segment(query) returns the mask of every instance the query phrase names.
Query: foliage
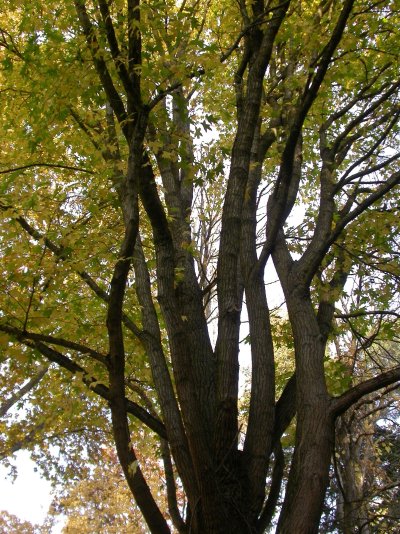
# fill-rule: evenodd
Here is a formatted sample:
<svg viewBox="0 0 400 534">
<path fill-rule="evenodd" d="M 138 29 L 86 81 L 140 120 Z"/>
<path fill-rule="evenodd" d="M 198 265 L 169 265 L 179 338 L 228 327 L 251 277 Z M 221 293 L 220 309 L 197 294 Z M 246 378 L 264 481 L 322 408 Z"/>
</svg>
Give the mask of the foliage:
<svg viewBox="0 0 400 534">
<path fill-rule="evenodd" d="M 3 510 L 0 514 L 0 532 L 3 534 L 8 534 L 12 532 L 16 534 L 35 534 L 39 533 L 39 528 L 37 525 L 33 525 L 27 521 L 21 521 L 18 517 Z"/>
<path fill-rule="evenodd" d="M 345 455 L 346 445 L 363 433 L 363 409 L 374 398 L 380 415 L 399 382 L 399 141 L 399 0 L 243 1 L 76 0 L 72 2 L 0 2 L 0 125 L 3 140 L 0 157 L 0 272 L 1 456 L 7 461 L 18 448 L 28 448 L 49 478 L 76 485 L 69 498 L 88 492 L 105 460 L 98 451 L 112 439 L 129 489 L 150 532 L 265 532 L 276 519 L 278 533 L 317 532 L 336 439 Z M 369 467 L 360 451 L 353 459 L 353 474 L 360 466 L 389 477 L 382 450 L 378 419 L 369 420 L 375 439 Z M 251 360 L 248 391 L 239 404 L 240 361 Z M 144 459 L 153 457 L 165 483 L 158 487 Z M 112 458 L 101 474 L 111 482 L 116 475 Z M 359 427 L 345 424 L 354 412 Z"/>
<path fill-rule="evenodd" d="M 105 534 L 115 534 L 132 532 L 133 526 L 136 534 L 148 532 L 141 524 L 140 510 L 132 503 L 132 495 L 125 483 L 122 471 L 118 463 L 115 453 L 109 450 L 103 449 L 102 454 L 92 472 L 83 480 L 71 487 L 66 487 L 63 497 L 57 497 L 50 508 L 50 516 L 57 517 L 60 513 L 65 519 L 64 533 L 86 533 L 101 532 Z M 160 469 L 155 478 L 153 475 L 152 486 L 160 485 Z"/>
</svg>

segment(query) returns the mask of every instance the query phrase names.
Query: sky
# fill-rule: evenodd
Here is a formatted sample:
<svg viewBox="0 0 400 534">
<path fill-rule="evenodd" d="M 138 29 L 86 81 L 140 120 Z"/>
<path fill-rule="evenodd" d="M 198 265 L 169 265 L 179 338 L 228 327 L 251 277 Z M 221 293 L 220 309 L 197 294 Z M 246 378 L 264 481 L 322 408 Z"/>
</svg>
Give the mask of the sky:
<svg viewBox="0 0 400 534">
<path fill-rule="evenodd" d="M 52 500 L 50 482 L 40 477 L 40 473 L 35 471 L 35 463 L 29 457 L 29 453 L 25 451 L 20 451 L 15 456 L 15 464 L 18 470 L 18 475 L 14 482 L 8 475 L 9 470 L 0 464 L 0 510 L 6 510 L 22 519 L 35 523 L 41 524 L 46 516 L 49 507 Z M 62 531 L 58 528 L 53 530 L 54 533 Z"/>
</svg>

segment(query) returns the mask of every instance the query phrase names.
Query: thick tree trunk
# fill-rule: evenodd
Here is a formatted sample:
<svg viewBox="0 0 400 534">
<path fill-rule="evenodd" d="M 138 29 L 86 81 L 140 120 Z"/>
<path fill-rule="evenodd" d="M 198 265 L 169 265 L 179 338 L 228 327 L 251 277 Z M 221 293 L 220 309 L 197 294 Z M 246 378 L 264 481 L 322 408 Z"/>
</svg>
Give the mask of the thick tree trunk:
<svg viewBox="0 0 400 534">
<path fill-rule="evenodd" d="M 289 479 L 285 500 L 278 527 L 279 534 L 317 534 L 325 493 L 329 478 L 329 470 L 333 440 L 333 422 L 329 414 L 329 407 L 327 401 L 322 399 L 309 406 L 306 412 L 298 417 L 296 447 Z"/>
<path fill-rule="evenodd" d="M 244 485 L 242 481 L 232 479 L 216 482 L 222 494 L 223 503 L 216 503 L 213 511 L 207 502 L 207 508 L 203 507 L 199 501 L 195 510 L 193 510 L 193 521 L 188 520 L 189 530 L 191 534 L 255 534 L 257 531 L 255 522 L 252 518 L 250 504 L 244 492 Z"/>
<path fill-rule="evenodd" d="M 330 410 L 330 398 L 326 387 L 323 362 L 326 348 L 326 337 L 322 332 L 304 279 L 305 274 L 292 259 L 280 234 L 273 257 L 276 268 L 284 290 L 288 308 L 289 317 L 293 332 L 295 351 L 296 375 L 296 409 L 297 417 L 295 449 L 292 461 L 285 498 L 278 526 L 278 533 L 283 534 L 310 534 L 317 533 L 326 489 L 329 478 L 329 469 L 333 447 L 334 427 L 334 419 Z"/>
</svg>

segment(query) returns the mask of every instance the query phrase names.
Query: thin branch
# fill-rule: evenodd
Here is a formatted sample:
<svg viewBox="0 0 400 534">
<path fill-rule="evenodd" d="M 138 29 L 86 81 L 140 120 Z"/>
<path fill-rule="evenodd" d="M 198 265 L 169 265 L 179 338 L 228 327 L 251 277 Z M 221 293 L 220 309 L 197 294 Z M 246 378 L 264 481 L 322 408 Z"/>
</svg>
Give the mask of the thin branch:
<svg viewBox="0 0 400 534">
<path fill-rule="evenodd" d="M 274 452 L 275 460 L 270 487 L 269 494 L 263 510 L 258 521 L 257 530 L 260 534 L 265 532 L 265 530 L 270 524 L 274 514 L 279 497 L 284 471 L 285 461 L 281 443 L 278 440 Z"/>
<path fill-rule="evenodd" d="M 14 327 L 4 324 L 0 324 L 0 330 L 13 336 L 19 336 L 22 338 L 34 341 L 41 341 L 45 343 L 48 343 L 66 348 L 76 351 L 82 354 L 87 354 L 104 365 L 107 365 L 106 356 L 97 351 L 78 343 L 65 339 L 43 334 L 25 331 L 25 329 L 22 331 Z"/>
<path fill-rule="evenodd" d="M 331 115 L 323 124 L 320 129 L 320 131 L 327 131 L 330 126 L 337 120 L 341 118 L 360 102 L 364 100 L 370 100 L 374 97 L 378 95 L 382 90 L 382 86 L 371 93 L 366 93 L 368 89 L 370 89 L 384 72 L 390 67 L 391 63 L 388 63 L 381 68 L 378 72 L 367 84 L 363 86 L 353 99 L 351 99 L 349 103 Z"/>
<path fill-rule="evenodd" d="M 179 81 L 173 84 L 172 84 L 165 89 L 158 88 L 157 91 L 158 91 L 157 95 L 150 100 L 148 104 L 148 108 L 149 110 L 153 109 L 156 105 L 168 95 L 176 91 L 182 87 L 184 82 L 183 81 Z M 206 71 L 202 68 L 199 69 L 187 75 L 186 80 L 190 80 L 204 75 Z"/>
<path fill-rule="evenodd" d="M 166 481 L 167 494 L 168 510 L 174 525 L 180 534 L 188 531 L 180 513 L 178 503 L 177 501 L 176 486 L 173 468 L 169 446 L 167 440 L 160 440 L 161 454 L 163 462 Z"/>
<path fill-rule="evenodd" d="M 346 0 L 337 21 L 336 25 L 328 42 L 318 57 L 318 62 L 315 66 L 315 75 L 311 74 L 304 88 L 302 97 L 282 154 L 280 169 L 272 197 L 274 206 L 274 214 L 268 229 L 268 237 L 258 260 L 258 268 L 264 268 L 269 257 L 275 245 L 277 237 L 288 215 L 287 199 L 291 187 L 296 186 L 293 179 L 293 171 L 295 163 L 295 156 L 301 134 L 303 124 L 310 109 L 317 96 L 330 64 L 332 56 L 340 42 L 353 7 L 355 0 Z"/>
<path fill-rule="evenodd" d="M 0 171 L 0 175 L 2 174 L 6 174 L 18 171 L 36 167 L 41 167 L 61 169 L 75 171 L 73 172 L 78 172 L 87 173 L 92 175 L 96 174 L 93 171 L 80 167 L 71 166 L 67 165 L 51 163 L 46 163 L 36 162 L 38 163 L 33 163 L 21 166 L 11 168 Z"/>
<path fill-rule="evenodd" d="M 24 332 L 25 331 L 28 323 L 30 311 L 33 303 L 33 299 L 35 295 L 36 287 L 36 286 L 39 281 L 39 277 L 37 276 L 33 276 L 32 286 L 30 291 L 27 309 L 26 310 L 24 323 L 23 328 Z M 42 263 L 46 253 L 46 246 L 44 246 L 40 257 L 39 264 L 37 265 L 41 266 Z"/>
<path fill-rule="evenodd" d="M 363 201 L 358 204 L 356 208 L 349 213 L 338 222 L 326 244 L 330 246 L 337 238 L 348 224 L 369 208 L 373 204 L 380 199 L 393 188 L 400 183 L 400 170 L 392 174 L 387 180 Z"/>
<path fill-rule="evenodd" d="M 374 152 L 386 137 L 388 132 L 386 130 L 370 150 L 360 158 L 355 161 L 340 178 L 336 187 L 335 192 L 339 191 L 343 186 L 355 181 L 359 178 L 363 178 L 363 177 L 377 172 L 388 166 L 395 161 L 399 159 L 400 155 L 400 152 L 397 152 L 392 156 L 386 159 L 380 163 L 371 167 L 359 171 L 352 175 L 350 173 L 362 163 L 368 159 L 368 157 L 372 156 Z M 392 120 L 392 125 L 396 124 Z"/>
<path fill-rule="evenodd" d="M 44 365 L 39 367 L 37 373 L 24 385 L 7 400 L 4 401 L 0 406 L 0 417 L 2 417 L 20 400 L 35 387 L 36 387 L 45 375 L 49 369 L 49 365 Z"/>
<path fill-rule="evenodd" d="M 310 76 L 310 83 L 306 84 L 303 95 L 303 103 L 302 108 L 300 111 L 298 120 L 302 123 L 306 114 L 314 101 L 330 64 L 332 56 L 341 40 L 354 4 L 354 0 L 346 0 L 330 39 L 316 60 L 310 67 L 315 69 L 315 74 Z"/>
<path fill-rule="evenodd" d="M 71 107 L 73 106 L 69 106 L 69 110 L 72 117 L 80 128 L 85 133 L 96 150 L 101 151 L 101 149 L 100 145 L 95 139 L 92 133 L 89 129 L 89 128 L 85 123 L 78 113 Z M 99 132 L 103 131 L 99 122 L 98 127 Z"/>
<path fill-rule="evenodd" d="M 0 451 L 0 460 L 6 459 L 18 451 L 22 449 L 26 448 L 30 445 L 36 442 L 36 438 L 38 434 L 43 430 L 45 426 L 45 422 L 42 422 L 28 432 L 19 440 L 11 445 L 10 449 L 6 450 Z"/>
<path fill-rule="evenodd" d="M 340 312 L 335 313 L 335 318 L 344 319 L 354 318 L 359 317 L 370 315 L 389 315 L 394 316 L 398 318 L 400 318 L 400 314 L 396 312 L 388 310 L 359 310 L 359 311 L 348 313 L 338 313 Z"/>
<path fill-rule="evenodd" d="M 141 19 L 140 0 L 127 0 L 128 30 L 128 68 L 135 90 L 140 94 L 140 78 L 141 74 L 139 67 L 141 66 L 142 60 L 141 54 L 142 50 L 141 36 L 140 27 Z"/>
<path fill-rule="evenodd" d="M 378 488 L 375 492 L 375 493 L 369 496 L 370 498 L 372 497 L 381 496 L 383 492 L 399 487 L 400 487 L 400 480 L 398 480 L 394 482 Z"/>
<path fill-rule="evenodd" d="M 395 93 L 399 86 L 400 82 L 397 82 L 391 86 L 387 92 L 383 94 L 365 110 L 357 116 L 351 121 L 347 125 L 341 134 L 336 137 L 333 147 L 334 153 L 338 150 L 342 142 L 355 127 L 359 125 L 378 108 L 381 104 L 386 102 L 389 98 L 391 96 Z"/>
<path fill-rule="evenodd" d="M 103 20 L 108 43 L 109 43 L 111 54 L 118 74 L 121 80 L 128 98 L 130 108 L 136 108 L 137 111 L 140 106 L 140 94 L 136 94 L 126 66 L 119 47 L 112 20 L 108 2 L 104 0 L 98 0 L 100 10 Z"/>
<path fill-rule="evenodd" d="M 313 252 L 313 256 L 308 258 L 308 264 L 306 268 L 310 279 L 316 271 L 322 259 L 330 248 L 337 240 L 347 226 L 375 203 L 385 196 L 390 191 L 396 187 L 400 182 L 400 171 L 395 172 L 371 194 L 356 206 L 353 210 L 349 212 L 338 221 L 328 237 L 316 244 L 316 248 Z M 305 255 L 303 255 L 302 262 L 305 263 Z"/>
</svg>

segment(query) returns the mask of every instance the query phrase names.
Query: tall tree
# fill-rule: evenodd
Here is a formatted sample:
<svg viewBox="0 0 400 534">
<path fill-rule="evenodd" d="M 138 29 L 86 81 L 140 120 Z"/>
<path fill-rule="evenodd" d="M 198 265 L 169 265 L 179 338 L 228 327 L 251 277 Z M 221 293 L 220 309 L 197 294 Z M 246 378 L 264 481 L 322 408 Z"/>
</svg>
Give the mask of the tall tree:
<svg viewBox="0 0 400 534">
<path fill-rule="evenodd" d="M 278 0 L 230 1 L 77 0 L 73 2 L 4 2 L 0 23 L 3 146 L 1 160 L 2 266 L 0 328 L 7 404 L 28 400 L 37 422 L 32 431 L 48 431 L 61 421 L 74 427 L 75 418 L 94 446 L 93 429 L 106 432 L 109 424 L 126 481 L 151 532 L 263 533 L 278 513 L 278 533 L 317 533 L 329 475 L 336 419 L 367 395 L 400 381 L 399 361 L 395 351 L 367 377 L 335 392 L 327 388 L 326 354 L 328 346 L 337 336 L 337 320 L 374 314 L 393 319 L 385 330 L 386 339 L 396 341 L 399 265 L 398 218 L 400 169 L 398 140 L 399 94 L 398 33 L 400 7 L 397 0 Z M 295 369 L 278 398 L 272 302 L 275 292 L 267 279 L 274 264 L 290 322 L 289 344 L 294 348 Z M 170 522 L 162 512 L 134 450 L 145 438 L 144 429 L 155 434 L 162 444 Z M 245 432 L 238 424 L 241 325 L 247 323 L 252 373 Z M 281 438 L 294 418 L 296 436 L 289 468 L 284 471 Z M 35 400 L 46 414 L 46 398 L 51 406 L 58 402 L 60 414 L 52 419 L 38 416 Z M 360 298 L 340 306 L 341 299 L 358 291 Z M 10 413 L 3 425 L 12 433 L 15 414 Z M 285 497 L 282 506 L 277 501 L 284 476 Z M 355 289 L 353 281 L 362 274 L 367 284 Z M 186 505 L 176 499 L 183 487 Z M 45 361 L 52 364 L 40 378 Z"/>
</svg>

